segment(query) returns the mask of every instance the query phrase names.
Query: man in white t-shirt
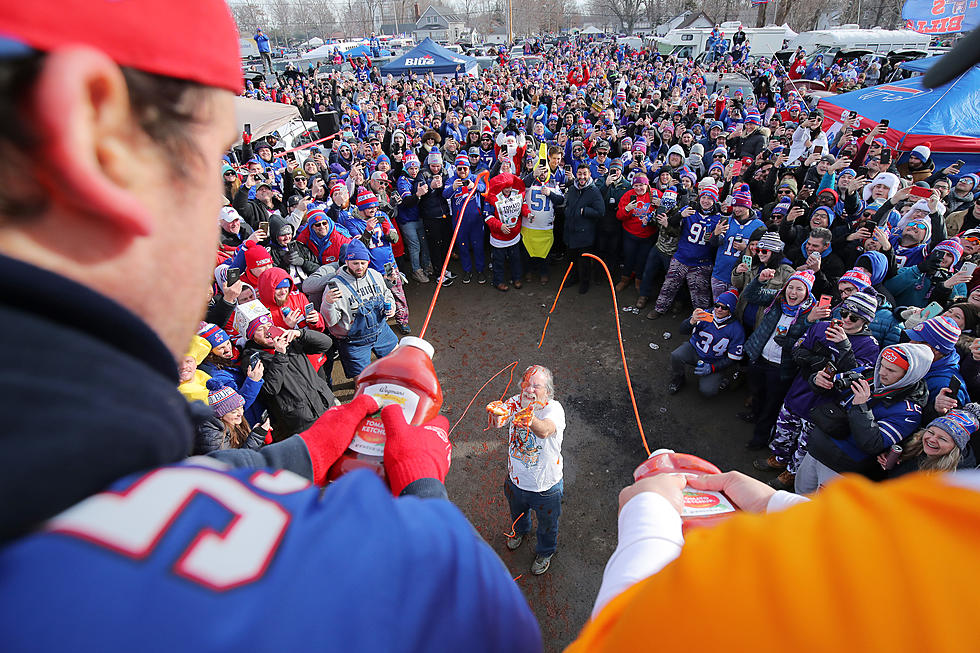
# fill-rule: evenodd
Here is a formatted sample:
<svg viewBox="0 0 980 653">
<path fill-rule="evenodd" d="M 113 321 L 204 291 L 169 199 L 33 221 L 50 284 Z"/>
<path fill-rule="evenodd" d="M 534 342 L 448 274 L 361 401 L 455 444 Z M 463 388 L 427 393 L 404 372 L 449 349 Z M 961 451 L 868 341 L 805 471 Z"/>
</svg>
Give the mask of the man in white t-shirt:
<svg viewBox="0 0 980 653">
<path fill-rule="evenodd" d="M 556 550 L 563 492 L 561 447 L 565 423 L 564 411 L 560 403 L 554 399 L 553 375 L 547 367 L 533 365 L 525 371 L 521 385 L 521 393 L 510 398 L 504 404 L 511 413 L 505 424 L 509 429 L 508 460 L 508 474 L 504 488 L 514 523 L 514 536 L 507 543 L 508 550 L 517 550 L 531 529 L 530 511 L 535 511 L 538 523 L 536 557 L 531 567 L 531 574 L 538 575 L 545 573 Z"/>
</svg>

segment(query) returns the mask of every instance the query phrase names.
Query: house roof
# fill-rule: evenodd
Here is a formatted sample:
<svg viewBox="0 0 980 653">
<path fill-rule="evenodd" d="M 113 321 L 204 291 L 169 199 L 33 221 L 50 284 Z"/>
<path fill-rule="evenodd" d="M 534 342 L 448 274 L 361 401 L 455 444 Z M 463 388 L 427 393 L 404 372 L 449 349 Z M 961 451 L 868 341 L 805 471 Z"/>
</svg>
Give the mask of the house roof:
<svg viewBox="0 0 980 653">
<path fill-rule="evenodd" d="M 697 12 L 692 12 L 679 24 L 674 29 L 683 29 L 690 26 L 700 18 L 703 18 L 714 26 L 714 20 L 702 11 Z"/>
<path fill-rule="evenodd" d="M 460 17 L 451 10 L 443 6 L 432 4 L 421 14 L 424 15 L 431 10 L 438 14 L 449 22 L 453 22 L 460 23 L 464 22 Z"/>
</svg>

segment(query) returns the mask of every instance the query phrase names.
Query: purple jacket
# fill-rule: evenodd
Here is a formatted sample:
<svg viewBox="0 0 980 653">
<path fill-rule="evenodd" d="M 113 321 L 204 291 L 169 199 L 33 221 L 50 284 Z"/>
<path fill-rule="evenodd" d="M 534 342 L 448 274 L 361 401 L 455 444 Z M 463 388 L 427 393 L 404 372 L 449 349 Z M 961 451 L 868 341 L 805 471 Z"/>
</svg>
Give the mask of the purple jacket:
<svg viewBox="0 0 980 653">
<path fill-rule="evenodd" d="M 831 322 L 823 321 L 814 325 L 793 347 L 793 357 L 801 369 L 794 379 L 784 400 L 784 406 L 796 416 L 808 419 L 810 410 L 817 404 L 834 397 L 834 393 L 825 394 L 811 385 L 810 380 L 816 372 L 823 368 L 830 360 L 840 373 L 862 365 L 874 365 L 879 353 L 879 345 L 867 329 L 857 334 L 849 336 L 847 343 L 837 343 L 826 340 L 826 331 Z"/>
</svg>

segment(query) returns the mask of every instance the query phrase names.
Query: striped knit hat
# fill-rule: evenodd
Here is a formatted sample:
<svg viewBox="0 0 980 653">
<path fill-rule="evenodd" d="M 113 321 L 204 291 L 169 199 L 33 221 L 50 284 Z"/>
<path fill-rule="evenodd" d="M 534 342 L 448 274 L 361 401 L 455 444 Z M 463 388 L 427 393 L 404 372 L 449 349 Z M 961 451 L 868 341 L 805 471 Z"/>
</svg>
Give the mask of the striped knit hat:
<svg viewBox="0 0 980 653">
<path fill-rule="evenodd" d="M 357 195 L 356 204 L 359 210 L 363 211 L 373 207 L 377 207 L 379 205 L 379 201 L 376 195 L 366 187 L 361 187 Z"/>
<path fill-rule="evenodd" d="M 403 167 L 407 168 L 415 166 L 418 167 L 421 165 L 419 160 L 415 153 L 409 150 L 404 154 L 403 159 Z"/>
<path fill-rule="evenodd" d="M 933 250 L 947 252 L 953 256 L 953 266 L 957 265 L 962 257 L 963 253 L 963 248 L 958 238 L 954 238 L 940 242 Z"/>
<path fill-rule="evenodd" d="M 750 209 L 752 208 L 752 197 L 748 185 L 744 184 L 733 193 L 734 199 L 734 206 L 739 207 L 744 207 Z"/>
<path fill-rule="evenodd" d="M 208 403 L 217 417 L 221 417 L 237 408 L 244 407 L 244 400 L 242 396 L 231 387 L 223 385 L 219 380 L 211 378 L 207 382 L 207 387 L 209 391 L 208 398 Z"/>
<path fill-rule="evenodd" d="M 699 197 L 708 196 L 713 200 L 711 201 L 717 202 L 719 197 L 719 192 L 717 187 L 713 185 L 707 185 L 701 189 L 699 193 Z"/>
<path fill-rule="evenodd" d="M 937 418 L 928 424 L 929 427 L 936 427 L 948 433 L 961 450 L 965 449 L 972 434 L 980 428 L 980 404 L 970 403 L 960 409 L 953 410 L 948 414 Z"/>
<path fill-rule="evenodd" d="M 862 291 L 868 288 L 871 284 L 870 276 L 866 270 L 862 268 L 853 268 L 840 277 L 840 282 L 845 282 L 854 286 L 858 291 Z"/>
<path fill-rule="evenodd" d="M 454 164 L 457 167 L 464 166 L 468 168 L 470 165 L 468 157 L 464 154 L 459 154 L 456 158 Z"/>
<path fill-rule="evenodd" d="M 856 292 L 846 299 L 843 303 L 843 307 L 865 320 L 869 324 L 874 321 L 875 316 L 878 306 L 878 298 L 870 293 L 862 292 Z"/>
<path fill-rule="evenodd" d="M 962 330 L 951 317 L 941 315 L 927 320 L 912 328 L 905 331 L 913 342 L 922 342 L 946 354 L 952 353 Z"/>
<path fill-rule="evenodd" d="M 784 248 L 784 244 L 776 232 L 765 232 L 757 244 L 757 248 L 775 252 L 782 252 Z"/>
<path fill-rule="evenodd" d="M 745 119 L 745 123 L 750 124 L 761 125 L 761 117 L 758 111 L 755 107 L 750 107 L 746 113 Z"/>
<path fill-rule="evenodd" d="M 264 325 L 273 325 L 271 314 L 265 313 L 256 317 L 249 322 L 246 332 L 246 338 L 251 339 L 258 328 Z"/>
<path fill-rule="evenodd" d="M 789 282 L 796 280 L 800 282 L 806 287 L 808 294 L 812 294 L 813 285 L 815 281 L 815 276 L 813 271 L 808 269 L 796 272 L 787 280 L 787 286 Z"/>
<path fill-rule="evenodd" d="M 229 340 L 228 334 L 218 326 L 210 323 L 207 323 L 199 330 L 198 335 L 208 341 L 213 349 L 221 345 L 225 342 Z"/>
</svg>

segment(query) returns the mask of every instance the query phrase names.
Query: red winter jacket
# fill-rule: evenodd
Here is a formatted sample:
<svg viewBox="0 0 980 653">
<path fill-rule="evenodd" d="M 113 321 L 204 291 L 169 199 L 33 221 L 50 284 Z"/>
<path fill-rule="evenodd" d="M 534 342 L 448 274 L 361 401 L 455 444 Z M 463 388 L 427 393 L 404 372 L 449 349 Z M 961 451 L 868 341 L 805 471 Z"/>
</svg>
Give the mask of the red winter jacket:
<svg viewBox="0 0 980 653">
<path fill-rule="evenodd" d="M 624 230 L 631 235 L 641 238 L 651 238 L 657 233 L 657 224 L 655 220 L 656 207 L 652 203 L 653 197 L 660 197 L 659 192 L 648 187 L 648 191 L 642 195 L 638 195 L 634 189 L 627 191 L 620 200 L 617 211 L 617 217 L 623 224 Z M 638 205 L 628 212 L 625 207 L 635 199 Z"/>
<path fill-rule="evenodd" d="M 588 83 L 590 77 L 590 73 L 587 65 L 580 67 L 580 69 L 577 67 L 568 73 L 567 78 L 568 83 L 577 86 L 582 86 Z M 577 74 L 576 70 L 581 70 Z"/>
<path fill-rule="evenodd" d="M 257 290 L 258 298 L 269 310 L 274 324 L 284 329 L 307 328 L 317 331 L 323 332 L 325 328 L 325 321 L 322 315 L 317 311 L 317 320 L 315 324 L 309 324 L 305 318 L 305 307 L 309 302 L 305 294 L 298 290 L 288 273 L 280 268 L 274 267 L 263 272 L 259 279 Z M 288 280 L 290 284 L 290 292 L 284 305 L 280 307 L 276 303 L 274 297 L 274 291 L 277 285 L 284 280 Z M 310 354 L 308 357 L 315 370 L 319 370 L 326 360 L 326 356 L 322 354 Z M 294 327 L 286 322 L 284 312 L 286 308 L 291 315 L 297 312 L 304 316 Z"/>
</svg>

